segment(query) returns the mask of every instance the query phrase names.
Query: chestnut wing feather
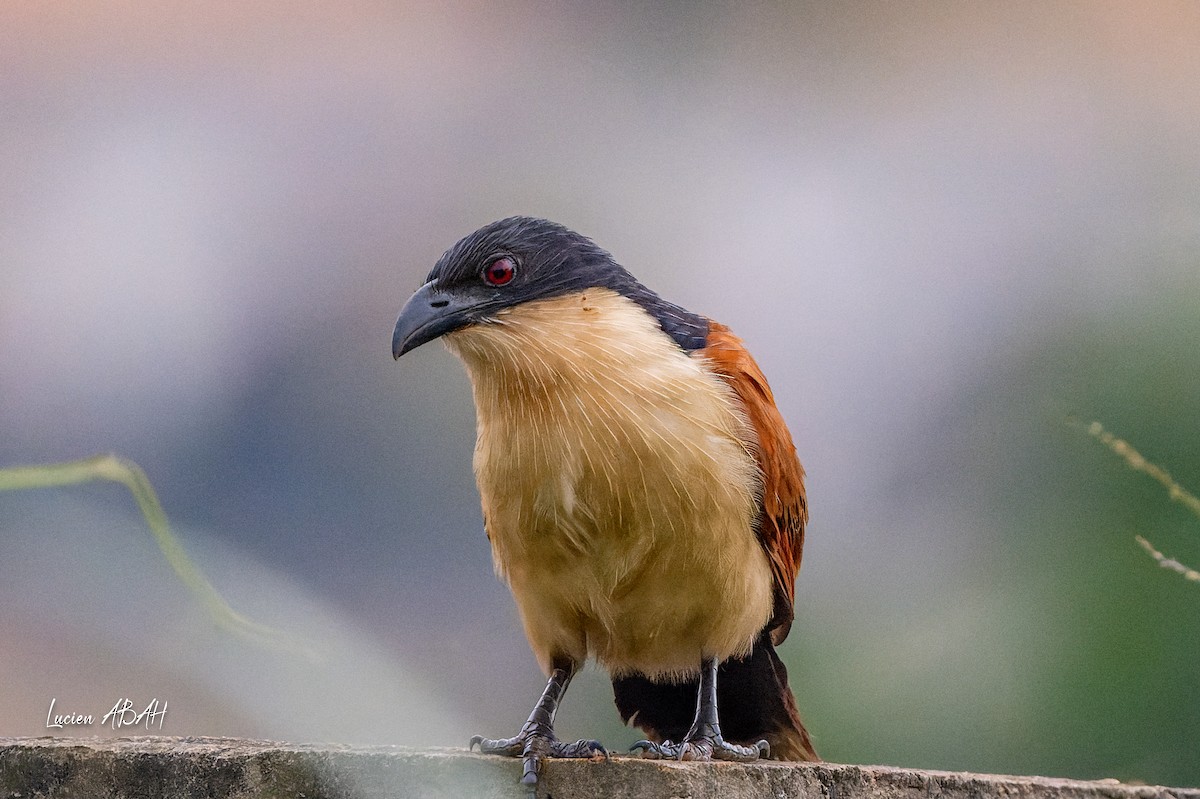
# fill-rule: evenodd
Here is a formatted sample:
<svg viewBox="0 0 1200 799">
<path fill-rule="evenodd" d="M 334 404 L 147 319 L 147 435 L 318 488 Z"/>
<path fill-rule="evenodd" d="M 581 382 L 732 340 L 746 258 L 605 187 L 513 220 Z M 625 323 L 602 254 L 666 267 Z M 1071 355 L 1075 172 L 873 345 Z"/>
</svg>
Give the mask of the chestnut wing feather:
<svg viewBox="0 0 1200 799">
<path fill-rule="evenodd" d="M 801 564 L 805 528 L 808 516 L 803 467 L 799 461 L 791 435 L 776 405 L 773 394 L 761 369 L 739 339 L 726 326 L 710 321 L 707 346 L 697 353 L 708 359 L 713 371 L 725 379 L 738 399 L 757 438 L 752 445 L 763 480 L 757 535 L 769 559 L 775 582 L 774 611 L 769 625 L 772 642 L 778 644 L 787 637 L 794 615 L 795 580 Z"/>
</svg>

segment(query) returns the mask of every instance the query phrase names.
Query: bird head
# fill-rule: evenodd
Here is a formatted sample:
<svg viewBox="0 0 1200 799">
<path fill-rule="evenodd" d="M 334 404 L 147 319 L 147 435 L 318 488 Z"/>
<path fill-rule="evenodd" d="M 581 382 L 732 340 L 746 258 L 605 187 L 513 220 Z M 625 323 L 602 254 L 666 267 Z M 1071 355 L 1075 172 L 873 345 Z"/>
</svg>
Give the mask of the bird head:
<svg viewBox="0 0 1200 799">
<path fill-rule="evenodd" d="M 393 334 L 393 354 L 396 358 L 427 342 L 472 325 L 490 323 L 500 311 L 531 301 L 546 299 L 592 288 L 607 288 L 638 303 L 659 322 L 661 328 L 688 350 L 701 346 L 708 327 L 703 318 L 676 307 L 642 285 L 606 252 L 588 238 L 550 221 L 526 217 L 512 217 L 489 224 L 467 236 L 444 253 L 421 286 L 403 306 Z"/>
</svg>

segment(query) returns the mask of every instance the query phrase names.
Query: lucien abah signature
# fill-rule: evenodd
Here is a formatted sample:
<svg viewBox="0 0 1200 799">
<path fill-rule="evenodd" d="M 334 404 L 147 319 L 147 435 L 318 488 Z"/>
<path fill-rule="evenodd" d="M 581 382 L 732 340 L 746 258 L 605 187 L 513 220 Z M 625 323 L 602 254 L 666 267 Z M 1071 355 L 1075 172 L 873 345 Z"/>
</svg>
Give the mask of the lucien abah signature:
<svg viewBox="0 0 1200 799">
<path fill-rule="evenodd" d="M 144 725 L 147 730 L 152 729 L 157 722 L 157 729 L 161 730 L 166 716 L 168 703 L 155 698 L 141 710 L 131 699 L 123 697 L 117 700 L 109 711 L 100 718 L 100 726 L 111 726 L 112 730 Z M 46 729 L 62 729 L 75 726 L 94 726 L 96 717 L 92 714 L 70 712 L 55 714 L 56 698 L 52 698 L 47 712 Z"/>
</svg>

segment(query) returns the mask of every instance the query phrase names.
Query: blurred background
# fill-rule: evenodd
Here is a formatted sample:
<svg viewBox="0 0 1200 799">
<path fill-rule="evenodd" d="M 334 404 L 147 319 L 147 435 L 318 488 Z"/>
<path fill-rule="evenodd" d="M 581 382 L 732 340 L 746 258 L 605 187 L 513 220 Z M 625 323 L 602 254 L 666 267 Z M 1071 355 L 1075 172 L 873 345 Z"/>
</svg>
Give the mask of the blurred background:
<svg viewBox="0 0 1200 799">
<path fill-rule="evenodd" d="M 115 450 L 144 466 L 191 554 L 238 611 L 322 644 L 318 661 L 260 648 L 214 627 L 161 558 L 129 494 L 117 484 L 0 494 L 0 735 L 123 734 L 98 720 L 120 698 L 169 703 L 161 734 L 232 735 L 315 741 L 462 746 L 471 734 L 513 735 L 543 684 L 506 590 L 493 576 L 470 468 L 474 418 L 465 372 L 440 345 L 392 362 L 389 342 L 397 311 L 445 248 L 484 223 L 515 213 L 549 216 L 592 237 L 654 290 L 734 327 L 767 371 L 808 470 L 812 517 L 792 633 L 782 650 L 806 721 L 827 760 L 1197 785 L 1200 773 L 1200 589 L 1154 564 L 1133 540 L 1136 533 L 1192 566 L 1200 562 L 1200 521 L 1066 420 L 1099 420 L 1193 489 L 1200 489 L 1200 7 L 1189 2 L 659 4 L 102 2 L 0 4 L 0 465 L 48 462 Z M 604 675 L 592 669 L 575 683 L 559 717 L 563 737 L 598 737 L 619 750 L 640 736 L 619 724 Z M 58 712 L 92 713 L 93 726 L 46 730 L 50 700 Z"/>
</svg>

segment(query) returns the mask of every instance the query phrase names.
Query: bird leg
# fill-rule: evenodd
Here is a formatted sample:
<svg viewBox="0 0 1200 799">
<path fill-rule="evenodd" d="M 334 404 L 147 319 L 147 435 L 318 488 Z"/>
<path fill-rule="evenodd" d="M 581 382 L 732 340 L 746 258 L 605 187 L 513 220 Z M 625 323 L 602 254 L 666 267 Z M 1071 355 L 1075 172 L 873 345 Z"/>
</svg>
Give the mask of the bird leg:
<svg viewBox="0 0 1200 799">
<path fill-rule="evenodd" d="M 546 687 L 528 719 L 516 736 L 506 739 L 489 739 L 475 735 L 470 741 L 471 750 L 478 744 L 482 753 L 523 758 L 523 773 L 521 782 L 532 789 L 536 786 L 538 773 L 544 768 L 545 759 L 549 757 L 568 758 L 588 758 L 598 754 L 607 757 L 607 750 L 597 741 L 584 739 L 569 744 L 558 741 L 553 730 L 553 724 L 558 705 L 577 668 L 574 662 L 565 658 L 555 660 Z"/>
<path fill-rule="evenodd" d="M 743 762 L 750 762 L 769 756 L 770 749 L 767 740 L 760 740 L 752 746 L 743 746 L 726 742 L 722 736 L 718 719 L 717 697 L 716 693 L 717 663 L 715 659 L 710 658 L 703 661 L 697 701 L 696 715 L 691 727 L 682 741 L 678 743 L 667 741 L 658 743 L 642 739 L 631 746 L 631 751 L 641 750 L 642 756 L 651 759 L 704 760 L 725 760 Z"/>
</svg>

